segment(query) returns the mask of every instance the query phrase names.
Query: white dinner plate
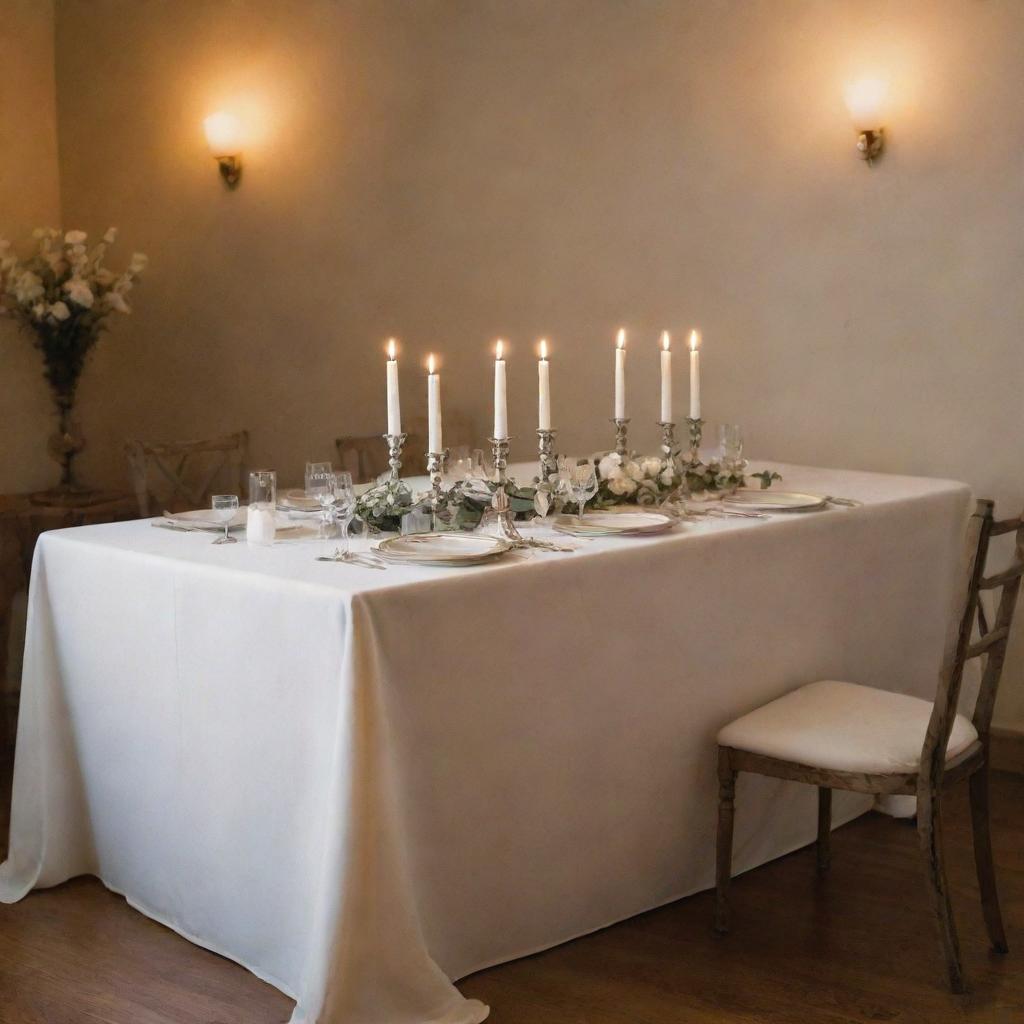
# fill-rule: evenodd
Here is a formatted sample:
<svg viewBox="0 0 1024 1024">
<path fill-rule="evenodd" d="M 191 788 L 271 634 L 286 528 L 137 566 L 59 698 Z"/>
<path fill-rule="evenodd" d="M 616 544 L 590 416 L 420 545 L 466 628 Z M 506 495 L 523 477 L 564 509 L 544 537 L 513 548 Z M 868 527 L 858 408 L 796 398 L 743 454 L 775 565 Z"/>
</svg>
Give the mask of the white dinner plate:
<svg viewBox="0 0 1024 1024">
<path fill-rule="evenodd" d="M 317 500 L 307 497 L 302 489 L 289 489 L 278 500 L 278 505 L 282 508 L 292 511 L 307 512 L 321 512 L 321 505 Z"/>
<path fill-rule="evenodd" d="M 573 514 L 561 514 L 554 519 L 553 528 L 560 532 L 577 536 L 634 536 L 656 534 L 672 529 L 680 520 L 667 512 L 630 506 L 618 508 L 585 512 L 582 521 Z"/>
<path fill-rule="evenodd" d="M 805 493 L 768 490 L 741 489 L 722 498 L 723 503 L 738 505 L 752 510 L 770 512 L 805 511 L 820 509 L 826 507 L 826 501 L 822 496 Z"/>
<path fill-rule="evenodd" d="M 512 549 L 512 545 L 499 538 L 476 534 L 440 533 L 424 533 L 391 538 L 381 541 L 376 549 L 381 556 L 391 561 L 412 564 L 450 566 L 476 565 L 491 561 L 502 556 Z"/>
</svg>

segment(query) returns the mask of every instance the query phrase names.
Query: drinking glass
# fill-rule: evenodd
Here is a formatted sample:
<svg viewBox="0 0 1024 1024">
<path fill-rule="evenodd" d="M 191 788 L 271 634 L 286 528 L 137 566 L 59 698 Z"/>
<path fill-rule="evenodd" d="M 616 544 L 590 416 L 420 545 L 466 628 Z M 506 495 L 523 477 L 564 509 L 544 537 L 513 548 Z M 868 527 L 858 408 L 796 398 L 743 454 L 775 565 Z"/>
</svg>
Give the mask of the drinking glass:
<svg viewBox="0 0 1024 1024">
<path fill-rule="evenodd" d="M 484 480 L 490 480 L 492 475 L 492 469 L 489 460 L 482 449 L 474 449 L 472 453 L 472 467 L 470 475 L 474 478 Z"/>
<path fill-rule="evenodd" d="M 569 481 L 573 496 L 578 506 L 578 519 L 582 522 L 585 505 L 598 491 L 598 482 L 596 468 L 592 462 L 587 461 L 569 467 Z"/>
<path fill-rule="evenodd" d="M 276 472 L 268 470 L 256 470 L 249 473 L 249 505 L 246 529 L 246 538 L 248 543 L 258 545 L 273 545 L 276 532 L 275 512 L 276 508 Z"/>
<path fill-rule="evenodd" d="M 212 495 L 211 506 L 214 520 L 222 524 L 224 528 L 224 536 L 217 537 L 213 543 L 218 544 L 237 543 L 236 538 L 229 536 L 230 523 L 239 509 L 239 499 L 237 495 Z"/>
<path fill-rule="evenodd" d="M 402 516 L 400 522 L 400 531 L 402 536 L 427 533 L 431 532 L 433 523 L 431 514 L 415 509 Z"/>
<path fill-rule="evenodd" d="M 347 472 L 337 472 L 335 476 L 334 499 L 334 508 L 340 529 L 340 549 L 344 552 L 348 552 L 350 546 L 349 541 L 349 527 L 356 510 L 356 497 L 351 474 Z"/>
<path fill-rule="evenodd" d="M 305 476 L 305 492 L 306 496 L 318 502 L 321 506 L 322 516 L 318 534 L 319 539 L 327 539 L 330 534 L 329 526 L 331 519 L 331 507 L 334 501 L 336 481 L 332 464 L 328 462 L 307 462 Z"/>
<path fill-rule="evenodd" d="M 473 467 L 472 458 L 468 446 L 460 445 L 453 447 L 450 451 L 449 456 L 445 461 L 445 484 L 449 485 L 462 482 L 471 476 Z"/>
<path fill-rule="evenodd" d="M 743 460 L 743 437 L 741 425 L 735 424 L 721 424 L 718 429 L 719 447 L 719 455 L 724 465 L 729 469 L 736 469 Z"/>
<path fill-rule="evenodd" d="M 276 472 L 269 470 L 254 470 L 249 473 L 249 506 L 265 507 L 269 506 L 272 510 L 276 505 Z"/>
</svg>

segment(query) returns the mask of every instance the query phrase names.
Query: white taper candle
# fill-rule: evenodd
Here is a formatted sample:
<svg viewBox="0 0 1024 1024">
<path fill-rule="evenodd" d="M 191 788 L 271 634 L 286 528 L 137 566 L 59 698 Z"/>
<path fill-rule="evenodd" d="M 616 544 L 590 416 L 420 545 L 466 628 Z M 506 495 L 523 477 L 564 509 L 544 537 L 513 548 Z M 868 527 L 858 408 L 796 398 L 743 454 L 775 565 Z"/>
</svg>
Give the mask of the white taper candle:
<svg viewBox="0 0 1024 1024">
<path fill-rule="evenodd" d="M 550 393 L 550 379 L 549 370 L 550 366 L 547 353 L 547 344 L 545 339 L 540 339 L 540 358 L 538 362 L 539 403 L 538 410 L 538 429 L 551 430 Z"/>
<path fill-rule="evenodd" d="M 507 415 L 506 365 L 503 355 L 503 342 L 499 339 L 496 345 L 496 353 L 494 373 L 494 429 L 493 438 L 498 439 L 504 439 L 508 438 Z"/>
<path fill-rule="evenodd" d="M 440 394 L 440 382 L 439 373 L 435 372 L 434 356 L 431 354 L 428 359 L 428 448 L 431 453 L 439 453 L 443 452 L 442 420 Z"/>
<path fill-rule="evenodd" d="M 401 434 L 401 421 L 399 387 L 398 370 L 396 354 L 396 342 L 393 337 L 388 343 L 388 359 L 386 367 L 387 397 L 387 433 L 396 436 Z"/>
<path fill-rule="evenodd" d="M 661 337 L 662 350 L 660 354 L 661 362 L 661 421 L 667 423 L 673 422 L 672 379 L 672 354 L 670 350 L 670 337 L 668 331 L 663 331 Z"/>
<path fill-rule="evenodd" d="M 692 330 L 689 341 L 690 353 L 690 406 L 689 417 L 695 420 L 701 418 L 700 391 L 700 377 L 699 354 L 700 336 L 696 330 Z"/>
<path fill-rule="evenodd" d="M 615 359 L 615 407 L 614 418 L 619 419 L 625 419 L 625 348 L 626 334 L 625 329 L 619 329 L 617 336 Z"/>
</svg>

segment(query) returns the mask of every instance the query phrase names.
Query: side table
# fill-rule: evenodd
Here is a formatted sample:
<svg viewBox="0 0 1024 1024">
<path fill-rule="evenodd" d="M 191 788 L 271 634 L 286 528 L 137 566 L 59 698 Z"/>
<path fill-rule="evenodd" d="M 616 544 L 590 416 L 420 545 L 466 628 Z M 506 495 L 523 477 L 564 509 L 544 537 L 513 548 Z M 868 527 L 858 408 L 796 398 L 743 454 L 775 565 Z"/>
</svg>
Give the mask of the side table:
<svg viewBox="0 0 1024 1024">
<path fill-rule="evenodd" d="M 85 507 L 65 507 L 33 504 L 27 495 L 0 495 L 0 695 L 3 701 L 0 717 L 0 761 L 13 750 L 19 691 L 9 689 L 7 678 L 13 600 L 18 593 L 28 587 L 34 549 L 38 536 L 47 530 L 138 518 L 138 506 L 134 496 L 120 492 L 110 492 L 103 500 Z"/>
</svg>

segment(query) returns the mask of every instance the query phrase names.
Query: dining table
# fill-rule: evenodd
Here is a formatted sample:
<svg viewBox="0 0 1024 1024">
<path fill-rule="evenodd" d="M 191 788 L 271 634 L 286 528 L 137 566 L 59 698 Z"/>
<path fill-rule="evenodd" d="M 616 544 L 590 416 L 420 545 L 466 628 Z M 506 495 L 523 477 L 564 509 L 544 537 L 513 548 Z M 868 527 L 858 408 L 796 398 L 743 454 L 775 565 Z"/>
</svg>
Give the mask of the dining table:
<svg viewBox="0 0 1024 1024">
<path fill-rule="evenodd" d="M 460 994 L 455 982 L 472 972 L 545 949 L 712 886 L 717 798 L 716 733 L 727 722 L 809 681 L 839 678 L 929 698 L 940 670 L 971 501 L 970 488 L 956 481 L 765 463 L 783 477 L 774 487 L 845 497 L 852 505 L 756 518 L 695 514 L 658 536 L 571 538 L 535 524 L 523 532 L 572 550 L 517 549 L 493 563 L 462 567 L 317 561 L 325 544 L 300 529 L 268 546 L 213 544 L 209 533 L 154 528 L 152 519 L 45 532 L 36 547 L 32 569 L 8 859 L 0 868 L 0 900 L 10 903 L 77 876 L 91 874 L 137 909 L 191 941 L 236 961 L 295 1000 L 294 1024 L 477 1024 L 489 1008 Z M 735 871 L 744 872 L 814 840 L 817 798 L 813 787 L 742 775 L 737 796 Z M 836 827 L 871 808 L 869 798 L 837 792 L 833 814 Z M 537 465 L 521 463 L 511 474 L 529 481 Z M 360 536 L 351 548 L 367 552 L 377 540 Z"/>
</svg>

